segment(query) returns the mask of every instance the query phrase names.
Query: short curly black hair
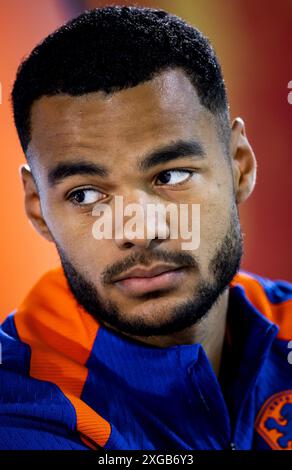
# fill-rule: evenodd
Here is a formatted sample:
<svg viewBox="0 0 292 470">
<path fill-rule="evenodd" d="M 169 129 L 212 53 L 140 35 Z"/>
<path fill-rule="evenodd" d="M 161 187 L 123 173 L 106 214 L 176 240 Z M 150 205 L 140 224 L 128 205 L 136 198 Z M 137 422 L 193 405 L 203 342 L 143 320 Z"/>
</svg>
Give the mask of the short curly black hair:
<svg viewBox="0 0 292 470">
<path fill-rule="evenodd" d="M 229 109 L 225 85 L 220 65 L 209 41 L 200 31 L 177 16 L 160 9 L 131 6 L 110 6 L 86 11 L 77 17 L 61 26 L 38 44 L 19 66 L 11 95 L 15 123 L 21 145 L 25 154 L 31 138 L 30 125 L 30 110 L 34 101 L 44 95 L 49 96 L 64 93 L 77 96 L 96 91 L 111 93 L 134 86 L 151 79 L 157 74 L 168 68 L 181 67 L 186 73 L 197 91 L 201 104 L 215 115 L 221 140 L 227 148 L 230 136 L 230 126 Z"/>
</svg>

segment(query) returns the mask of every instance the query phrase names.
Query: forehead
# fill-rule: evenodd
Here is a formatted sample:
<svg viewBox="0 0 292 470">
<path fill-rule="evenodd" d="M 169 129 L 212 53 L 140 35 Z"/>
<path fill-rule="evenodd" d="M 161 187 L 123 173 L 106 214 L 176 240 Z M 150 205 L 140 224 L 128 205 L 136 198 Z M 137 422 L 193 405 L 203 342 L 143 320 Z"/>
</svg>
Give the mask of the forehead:
<svg viewBox="0 0 292 470">
<path fill-rule="evenodd" d="M 105 154 L 109 152 L 113 155 L 117 151 L 125 149 L 145 152 L 145 146 L 150 146 L 167 143 L 175 138 L 186 138 L 205 135 L 206 140 L 210 140 L 215 133 L 214 116 L 201 105 L 195 89 L 186 75 L 181 69 L 173 69 L 162 72 L 153 79 L 136 86 L 107 95 L 102 92 L 94 92 L 79 96 L 72 96 L 65 94 L 50 96 L 44 96 L 34 102 L 31 111 L 31 141 L 27 152 L 37 154 L 39 158 L 59 160 L 64 157 L 64 152 L 76 149 L 85 151 L 98 150 Z"/>
</svg>

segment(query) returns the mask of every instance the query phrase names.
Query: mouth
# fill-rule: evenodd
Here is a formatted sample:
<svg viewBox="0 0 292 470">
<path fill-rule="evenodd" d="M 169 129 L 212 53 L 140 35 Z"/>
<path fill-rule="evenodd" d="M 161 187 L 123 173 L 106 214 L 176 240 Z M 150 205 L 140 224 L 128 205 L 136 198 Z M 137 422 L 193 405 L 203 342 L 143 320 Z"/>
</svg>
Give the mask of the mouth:
<svg viewBox="0 0 292 470">
<path fill-rule="evenodd" d="M 187 271 L 187 267 L 184 266 L 176 267 L 159 266 L 147 271 L 139 268 L 131 271 L 128 274 L 114 280 L 113 284 L 125 293 L 129 295 L 137 295 L 162 289 L 166 289 L 177 288 L 183 280 Z"/>
</svg>

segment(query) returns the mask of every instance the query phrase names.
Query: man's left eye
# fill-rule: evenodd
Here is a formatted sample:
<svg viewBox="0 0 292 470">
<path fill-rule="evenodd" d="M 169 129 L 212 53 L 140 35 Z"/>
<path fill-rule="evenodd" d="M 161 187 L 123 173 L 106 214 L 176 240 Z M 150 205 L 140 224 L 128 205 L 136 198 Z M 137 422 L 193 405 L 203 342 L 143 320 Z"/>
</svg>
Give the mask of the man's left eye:
<svg viewBox="0 0 292 470">
<path fill-rule="evenodd" d="M 187 170 L 166 170 L 162 172 L 158 176 L 157 180 L 160 180 L 162 185 L 175 185 L 180 184 L 186 182 L 189 178 L 194 172 L 195 171 Z"/>
<path fill-rule="evenodd" d="M 101 194 L 99 191 L 92 189 L 78 189 L 80 190 L 76 190 L 69 195 L 68 199 L 73 203 L 77 205 L 87 205 L 92 204 L 96 202 L 101 198 Z"/>
</svg>

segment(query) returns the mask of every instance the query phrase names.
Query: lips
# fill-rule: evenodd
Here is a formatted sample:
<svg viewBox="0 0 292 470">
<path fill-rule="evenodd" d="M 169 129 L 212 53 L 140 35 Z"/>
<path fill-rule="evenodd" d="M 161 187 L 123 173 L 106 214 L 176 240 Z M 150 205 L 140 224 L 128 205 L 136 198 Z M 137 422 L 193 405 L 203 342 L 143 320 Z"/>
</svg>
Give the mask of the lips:
<svg viewBox="0 0 292 470">
<path fill-rule="evenodd" d="M 161 265 L 159 265 L 147 270 L 146 270 L 142 268 L 136 268 L 127 272 L 127 273 L 115 278 L 113 282 L 120 281 L 126 279 L 135 277 L 142 278 L 148 278 L 156 276 L 162 273 L 175 270 L 181 268 L 181 266 Z"/>
<path fill-rule="evenodd" d="M 136 268 L 119 277 L 114 280 L 114 285 L 125 294 L 132 296 L 141 295 L 155 290 L 176 289 L 180 286 L 187 271 L 186 267 L 182 267 L 166 265 L 160 265 L 148 270 L 140 268 Z"/>
</svg>

